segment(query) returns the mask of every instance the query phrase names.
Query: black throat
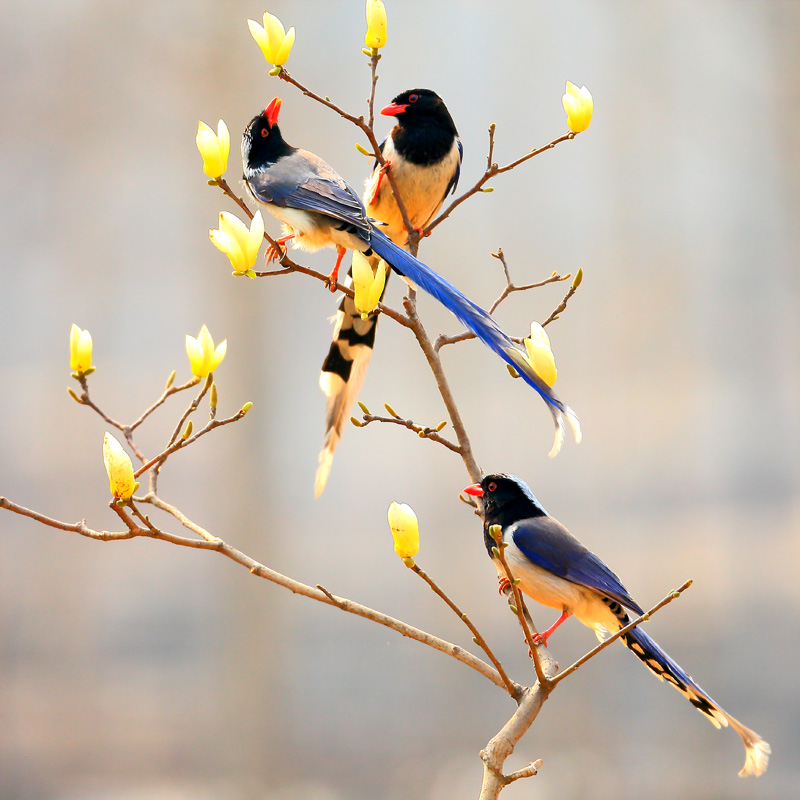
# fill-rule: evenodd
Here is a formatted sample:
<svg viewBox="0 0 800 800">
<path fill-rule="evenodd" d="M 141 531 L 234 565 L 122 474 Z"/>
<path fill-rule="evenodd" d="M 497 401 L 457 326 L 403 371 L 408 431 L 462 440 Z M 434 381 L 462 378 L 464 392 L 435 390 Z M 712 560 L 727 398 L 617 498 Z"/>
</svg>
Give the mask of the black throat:
<svg viewBox="0 0 800 800">
<path fill-rule="evenodd" d="M 245 177 L 248 171 L 256 171 L 276 163 L 282 158 L 298 150 L 285 142 L 277 124 L 269 128 L 266 118 L 262 116 L 254 119 L 249 129 L 250 147 L 245 166 Z M 262 131 L 267 131 L 267 136 L 262 135 Z"/>
<path fill-rule="evenodd" d="M 444 118 L 440 115 L 417 115 L 405 125 L 402 113 L 398 118 L 398 124 L 393 130 L 391 134 L 396 152 L 410 162 L 420 166 L 429 166 L 443 160 L 452 149 L 457 133 L 450 117 Z"/>
</svg>

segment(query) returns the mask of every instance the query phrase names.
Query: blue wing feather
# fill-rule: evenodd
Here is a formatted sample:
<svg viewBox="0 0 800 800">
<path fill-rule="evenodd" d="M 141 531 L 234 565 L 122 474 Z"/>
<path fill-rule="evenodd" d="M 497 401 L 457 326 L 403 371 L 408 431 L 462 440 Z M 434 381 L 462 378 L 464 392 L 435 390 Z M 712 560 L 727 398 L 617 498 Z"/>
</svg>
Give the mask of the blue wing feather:
<svg viewBox="0 0 800 800">
<path fill-rule="evenodd" d="M 616 575 L 602 560 L 584 546 L 552 517 L 535 517 L 520 521 L 508 528 L 508 534 L 524 556 L 536 565 L 564 579 L 593 590 L 616 601 L 638 614 L 644 613 L 642 609 L 631 597 Z"/>
</svg>

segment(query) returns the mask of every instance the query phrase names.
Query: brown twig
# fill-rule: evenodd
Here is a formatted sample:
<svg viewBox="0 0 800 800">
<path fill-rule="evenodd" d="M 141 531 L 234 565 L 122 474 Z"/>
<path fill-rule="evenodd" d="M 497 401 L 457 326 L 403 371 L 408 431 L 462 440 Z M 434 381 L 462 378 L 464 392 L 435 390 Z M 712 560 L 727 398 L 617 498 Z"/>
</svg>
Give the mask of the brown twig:
<svg viewBox="0 0 800 800">
<path fill-rule="evenodd" d="M 517 780 L 530 777 L 536 776 L 543 763 L 542 759 L 537 759 L 536 761 L 532 762 L 527 766 L 508 775 L 504 776 L 504 784 L 507 785 Z"/>
<path fill-rule="evenodd" d="M 542 323 L 542 327 L 546 326 L 557 319 L 562 312 L 566 310 L 567 304 L 576 292 L 579 284 L 574 282 L 562 300 L 546 320 Z"/>
<path fill-rule="evenodd" d="M 371 73 L 371 84 L 370 95 L 368 101 L 368 128 L 373 131 L 374 123 L 374 104 L 377 82 L 378 81 L 377 68 L 378 62 L 381 57 L 377 49 L 373 49 L 369 62 Z"/>
<path fill-rule="evenodd" d="M 234 201 L 244 212 L 251 221 L 254 217 L 254 213 L 249 208 L 246 204 L 243 199 L 234 193 L 225 179 L 220 177 L 221 178 L 210 180 L 208 181 L 209 185 L 216 186 L 222 189 L 225 195 Z"/>
<path fill-rule="evenodd" d="M 495 558 L 502 565 L 513 594 L 513 610 L 517 616 L 525 637 L 534 666 L 539 684 L 549 693 L 551 682 L 544 672 L 539 655 L 538 647 L 533 640 L 533 634 L 526 615 L 524 601 L 518 586 L 518 582 L 512 572 L 505 557 L 504 550 L 507 544 L 502 541 L 502 532 L 500 526 L 491 526 L 490 531 L 497 543 L 492 551 Z"/>
<path fill-rule="evenodd" d="M 671 592 L 652 608 L 610 636 L 555 677 L 551 679 L 551 685 L 554 686 L 623 635 L 647 620 L 654 614 L 677 598 L 692 585 L 694 579 L 689 579 L 677 589 Z"/>
<path fill-rule="evenodd" d="M 375 415 L 367 412 L 362 415 L 363 422 L 353 418 L 358 427 L 365 427 L 373 422 L 389 423 L 399 425 L 415 432 L 419 438 L 428 439 L 444 446 L 456 454 L 461 455 L 462 451 L 459 445 L 453 443 L 438 433 L 439 427 L 433 428 L 426 426 L 422 426 L 409 419 L 405 419 L 398 417 L 386 417 Z"/>
<path fill-rule="evenodd" d="M 489 129 L 489 155 L 487 159 L 487 168 L 482 176 L 473 187 L 455 200 L 434 220 L 423 230 L 423 235 L 427 236 L 440 224 L 450 216 L 452 212 L 466 200 L 477 193 L 483 191 L 483 187 L 490 179 L 513 169 L 528 160 L 544 152 L 553 148 L 560 143 L 574 138 L 576 134 L 572 132 L 564 134 L 545 145 L 535 149 L 512 162 L 502 167 L 492 161 L 494 146 L 495 126 L 493 122 Z"/>
<path fill-rule="evenodd" d="M 213 418 L 201 429 L 185 439 L 181 438 L 176 441 L 171 440 L 170 444 L 160 453 L 146 462 L 135 471 L 134 477 L 138 477 L 148 470 L 155 467 L 157 469 L 164 463 L 171 454 L 193 443 L 198 439 L 211 431 L 239 420 L 245 416 L 247 411 L 240 409 L 237 413 L 225 419 L 220 420 Z M 183 421 L 194 410 L 196 410 L 196 405 L 206 392 L 206 386 L 193 403 L 194 408 L 190 408 L 189 412 L 183 414 Z M 178 428 L 179 432 L 182 427 L 182 421 Z"/>
<path fill-rule="evenodd" d="M 482 648 L 502 679 L 509 694 L 519 702 L 523 692 L 523 687 L 511 681 L 499 661 L 490 648 L 487 642 L 467 616 L 436 583 L 427 573 L 415 564 L 410 568 L 426 582 L 429 586 L 463 622 L 472 634 L 476 643 Z"/>
<path fill-rule="evenodd" d="M 506 285 L 498 297 L 489 308 L 489 313 L 493 314 L 499 305 L 512 293 L 541 287 L 553 283 L 568 280 L 571 276 L 570 272 L 563 276 L 554 271 L 549 277 L 537 282 L 517 287 L 512 281 L 502 248 L 498 248 L 498 253 L 491 253 L 492 257 L 498 259 L 502 265 L 506 281 Z M 438 352 L 443 346 L 477 338 L 475 334 L 469 331 L 450 336 L 441 335 L 435 340 L 434 349 Z M 522 339 L 511 338 L 512 340 L 521 343 Z"/>
<path fill-rule="evenodd" d="M 371 124 L 366 123 L 363 116 L 351 115 L 335 104 L 308 89 L 291 76 L 284 67 L 277 76 L 283 80 L 295 86 L 305 95 L 332 110 L 344 119 L 355 125 L 365 133 L 376 159 L 381 166 L 386 166 L 387 162 L 380 149 L 380 145 L 375 135 Z M 419 235 L 413 226 L 393 175 L 389 167 L 385 171 L 385 176 L 390 185 L 402 219 L 409 236 L 409 251 L 416 255 L 416 245 L 419 240 Z"/>
</svg>

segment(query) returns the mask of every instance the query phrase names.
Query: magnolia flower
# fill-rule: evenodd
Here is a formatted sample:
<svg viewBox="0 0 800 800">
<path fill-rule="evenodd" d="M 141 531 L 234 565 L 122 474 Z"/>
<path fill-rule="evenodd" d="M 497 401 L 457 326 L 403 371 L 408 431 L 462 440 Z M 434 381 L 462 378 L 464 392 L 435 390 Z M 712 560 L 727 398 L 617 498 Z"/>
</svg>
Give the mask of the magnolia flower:
<svg viewBox="0 0 800 800">
<path fill-rule="evenodd" d="M 588 128 L 592 118 L 593 108 L 593 102 L 591 94 L 585 86 L 579 88 L 567 80 L 566 85 L 566 92 L 562 98 L 562 103 L 567 116 L 567 120 L 570 130 L 576 133 L 584 131 Z"/>
<path fill-rule="evenodd" d="M 196 138 L 196 145 L 203 159 L 203 169 L 206 175 L 213 179 L 218 179 L 223 175 L 226 169 L 230 148 L 230 137 L 228 129 L 224 121 L 219 119 L 217 133 L 204 122 L 198 122 Z"/>
<path fill-rule="evenodd" d="M 85 373 L 92 367 L 92 339 L 88 330 L 83 330 L 73 323 L 70 332 L 70 366 L 72 370 L 80 374 Z"/>
<path fill-rule="evenodd" d="M 219 216 L 219 228 L 210 230 L 209 237 L 215 246 L 229 257 L 235 275 L 247 275 L 251 277 L 255 277 L 253 270 L 264 235 L 264 224 L 261 212 L 257 211 L 252 220 L 249 227 L 235 215 L 228 212 L 221 212 Z"/>
<path fill-rule="evenodd" d="M 531 337 L 523 339 L 529 363 L 543 382 L 552 387 L 556 381 L 557 373 L 555 362 L 548 335 L 539 323 L 534 321 L 531 325 Z"/>
<path fill-rule="evenodd" d="M 365 37 L 365 44 L 372 49 L 378 49 L 384 46 L 387 40 L 387 26 L 386 13 L 383 0 L 366 0 L 366 9 L 367 31 Z"/>
<path fill-rule="evenodd" d="M 419 540 L 418 521 L 415 513 L 409 505 L 392 502 L 388 509 L 388 520 L 394 540 L 394 548 L 397 555 L 404 559 L 411 559 L 419 552 Z"/>
<path fill-rule="evenodd" d="M 352 273 L 354 293 L 354 303 L 357 310 L 361 312 L 362 318 L 366 319 L 369 313 L 376 308 L 380 300 L 385 284 L 387 268 L 386 262 L 381 260 L 374 275 L 368 259 L 360 251 L 354 251 L 352 261 Z"/>
<path fill-rule="evenodd" d="M 295 38 L 295 30 L 292 26 L 287 33 L 277 17 L 265 11 L 263 17 L 263 27 L 253 20 L 248 20 L 248 25 L 252 36 L 261 49 L 266 61 L 277 66 L 283 65 L 289 57 Z"/>
<path fill-rule="evenodd" d="M 215 349 L 213 340 L 206 326 L 203 325 L 196 339 L 190 335 L 186 335 L 186 349 L 190 362 L 192 373 L 199 378 L 205 378 L 210 373 L 215 371 L 225 357 L 227 348 L 227 340 L 225 340 Z"/>
<path fill-rule="evenodd" d="M 110 485 L 110 491 L 115 498 L 128 501 L 139 485 L 135 480 L 131 459 L 116 438 L 107 431 L 104 436 L 103 447 L 103 458 Z"/>
</svg>

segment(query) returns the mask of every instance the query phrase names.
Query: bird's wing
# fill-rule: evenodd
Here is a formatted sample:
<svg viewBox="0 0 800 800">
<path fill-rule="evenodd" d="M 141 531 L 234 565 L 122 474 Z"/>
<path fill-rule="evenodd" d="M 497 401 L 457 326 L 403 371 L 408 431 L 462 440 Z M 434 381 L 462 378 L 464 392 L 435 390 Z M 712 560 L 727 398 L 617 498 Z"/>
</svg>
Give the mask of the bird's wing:
<svg viewBox="0 0 800 800">
<path fill-rule="evenodd" d="M 456 141 L 458 149 L 458 161 L 453 175 L 445 191 L 445 199 L 449 193 L 455 193 L 460 176 L 460 171 L 463 160 L 463 145 L 460 139 L 457 138 Z"/>
<path fill-rule="evenodd" d="M 642 614 L 643 610 L 631 597 L 616 575 L 593 553 L 584 546 L 557 521 L 551 517 L 528 518 L 509 526 L 507 533 L 524 556 L 536 565 L 564 579 L 593 590 L 616 601 L 638 614 Z"/>
<path fill-rule="evenodd" d="M 249 182 L 253 192 L 259 200 L 282 207 L 317 212 L 342 221 L 364 232 L 371 230 L 363 205 L 354 190 L 322 159 L 308 151 L 298 150 L 284 157 L 253 177 Z"/>
</svg>

